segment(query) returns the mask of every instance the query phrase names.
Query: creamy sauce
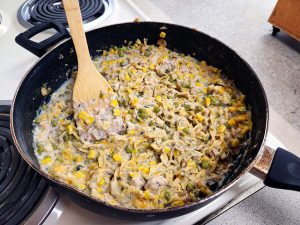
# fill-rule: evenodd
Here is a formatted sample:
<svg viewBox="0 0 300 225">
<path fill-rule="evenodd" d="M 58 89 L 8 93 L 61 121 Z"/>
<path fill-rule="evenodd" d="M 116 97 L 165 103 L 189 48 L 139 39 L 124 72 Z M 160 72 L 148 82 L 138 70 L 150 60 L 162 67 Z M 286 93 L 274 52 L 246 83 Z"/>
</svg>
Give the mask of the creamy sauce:
<svg viewBox="0 0 300 225">
<path fill-rule="evenodd" d="M 115 47 L 103 52 L 102 56 L 94 60 L 95 64 L 111 85 L 115 94 L 109 97 L 102 95 L 100 101 L 77 105 L 75 116 L 71 99 L 74 80 L 69 80 L 52 95 L 50 102 L 42 107 L 35 120 L 35 127 L 33 131 L 35 152 L 42 169 L 56 179 L 63 181 L 87 194 L 112 204 L 130 208 L 162 208 L 184 205 L 211 194 L 227 172 L 231 170 L 233 158 L 239 153 L 240 147 L 246 144 L 246 138 L 252 126 L 250 114 L 245 105 L 245 96 L 222 74 L 220 70 L 194 58 L 176 53 L 162 46 L 147 45 L 139 40 L 131 46 Z"/>
</svg>

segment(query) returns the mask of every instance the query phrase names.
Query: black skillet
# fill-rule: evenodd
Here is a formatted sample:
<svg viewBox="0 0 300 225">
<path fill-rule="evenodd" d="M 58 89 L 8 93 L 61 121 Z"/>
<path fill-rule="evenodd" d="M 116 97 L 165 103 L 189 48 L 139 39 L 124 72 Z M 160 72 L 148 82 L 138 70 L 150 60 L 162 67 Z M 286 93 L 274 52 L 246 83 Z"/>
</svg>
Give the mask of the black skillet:
<svg viewBox="0 0 300 225">
<path fill-rule="evenodd" d="M 88 196 L 62 182 L 58 181 L 41 171 L 33 150 L 32 139 L 33 120 L 40 105 L 47 100 L 41 94 L 41 86 L 46 83 L 54 92 L 66 80 L 70 77 L 77 64 L 75 53 L 70 39 L 51 50 L 36 63 L 27 73 L 18 88 L 14 98 L 11 110 L 11 128 L 14 141 L 20 154 L 31 167 L 39 173 L 60 193 L 69 195 L 71 199 L 77 202 L 83 207 L 107 216 L 137 220 L 155 220 L 180 216 L 197 209 L 209 203 L 226 191 L 244 174 L 249 171 L 264 179 L 264 184 L 273 187 L 300 191 L 300 161 L 298 157 L 282 149 L 272 150 L 264 145 L 268 127 L 269 112 L 265 92 L 257 76 L 250 66 L 235 52 L 223 43 L 201 32 L 186 27 L 170 24 L 150 22 L 141 23 L 128 23 L 109 26 L 91 31 L 86 34 L 90 52 L 93 57 L 101 54 L 98 50 L 108 49 L 112 45 L 120 46 L 124 44 L 124 40 L 131 41 L 147 38 L 149 44 L 155 44 L 162 29 L 167 33 L 166 39 L 168 48 L 187 54 L 195 53 L 196 58 L 207 61 L 207 63 L 221 69 L 230 79 L 234 80 L 237 87 L 245 94 L 248 107 L 251 111 L 253 120 L 253 127 L 249 144 L 241 150 L 241 154 L 235 159 L 235 169 L 227 177 L 222 186 L 216 189 L 213 195 L 201 199 L 191 204 L 172 208 L 148 210 L 129 209 L 111 205 Z M 69 35 L 67 31 L 58 25 L 54 27 L 59 31 L 57 35 L 38 44 L 29 41 L 30 37 L 48 28 L 53 27 L 53 22 L 42 26 L 39 26 L 20 35 L 16 39 L 17 43 L 39 56 L 43 55 L 50 46 Z"/>
</svg>

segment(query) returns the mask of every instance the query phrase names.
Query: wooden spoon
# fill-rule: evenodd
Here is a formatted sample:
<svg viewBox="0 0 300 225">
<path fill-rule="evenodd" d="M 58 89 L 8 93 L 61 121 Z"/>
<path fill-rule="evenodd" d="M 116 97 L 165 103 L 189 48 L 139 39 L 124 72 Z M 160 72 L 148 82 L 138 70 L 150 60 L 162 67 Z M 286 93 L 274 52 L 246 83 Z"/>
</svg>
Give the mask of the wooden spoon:
<svg viewBox="0 0 300 225">
<path fill-rule="evenodd" d="M 85 34 L 83 29 L 82 18 L 79 5 L 78 0 L 63 0 L 63 4 L 66 14 L 68 23 L 71 33 L 72 38 L 75 48 L 77 56 L 78 64 L 78 71 L 73 91 L 73 102 L 85 102 L 89 101 L 93 99 L 98 99 L 101 93 L 103 94 L 108 93 L 109 90 L 112 90 L 109 84 L 103 76 L 99 73 L 90 57 L 89 51 Z"/>
</svg>

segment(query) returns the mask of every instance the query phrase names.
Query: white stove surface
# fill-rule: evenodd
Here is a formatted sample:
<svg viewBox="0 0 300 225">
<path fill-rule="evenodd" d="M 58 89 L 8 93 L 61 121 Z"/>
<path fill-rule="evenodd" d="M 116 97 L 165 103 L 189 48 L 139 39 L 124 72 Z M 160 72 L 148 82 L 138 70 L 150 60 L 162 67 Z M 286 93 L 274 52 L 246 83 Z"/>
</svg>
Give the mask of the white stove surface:
<svg viewBox="0 0 300 225">
<path fill-rule="evenodd" d="M 198 210 L 180 217 L 167 220 L 163 220 L 151 222 L 139 222 L 119 220 L 99 215 L 86 210 L 78 206 L 65 197 L 61 197 L 57 204 L 44 222 L 45 225 L 50 225 L 61 224 L 65 225 L 78 224 L 103 224 L 107 225 L 114 224 L 141 224 L 152 225 L 159 224 L 170 225 L 176 223 L 176 225 L 185 225 L 192 224 L 207 217 L 211 218 L 217 215 L 219 209 L 229 208 L 250 195 L 264 186 L 261 180 L 248 173 L 224 194 L 208 205 Z M 37 57 L 15 43 L 14 39 L 20 33 L 27 30 L 17 22 L 17 14 L 18 8 L 24 2 L 21 0 L 12 0 L 10 1 L 0 1 L 0 13 L 2 17 L 2 22 L 0 25 L 0 59 L 1 63 L 0 70 L 0 100 L 11 100 L 19 83 L 25 74 L 34 64 L 39 59 Z M 110 17 L 96 26 L 95 28 L 117 23 L 132 22 L 135 18 L 139 18 L 144 21 L 157 20 L 168 22 L 173 22 L 158 10 L 156 17 L 149 17 L 143 12 L 146 11 L 150 14 L 155 15 L 146 8 L 142 10 L 138 7 L 130 0 L 115 0 L 115 11 Z M 272 134 L 268 134 L 267 145 L 274 148 L 282 145 Z M 45 33 L 40 35 L 37 39 L 41 40 L 50 35 Z M 149 5 L 146 0 L 144 5 Z"/>
<path fill-rule="evenodd" d="M 9 100 L 13 99 L 15 91 L 26 72 L 31 68 L 38 59 L 39 58 L 15 43 L 15 37 L 27 29 L 18 23 L 17 16 L 18 9 L 25 0 L 11 0 L 9 1 L 0 1 L 0 13 L 2 17 L 2 21 L 0 27 L 0 60 L 1 64 L 0 69 L 0 99 L 4 100 Z M 147 21 L 152 20 L 130 0 L 114 0 L 114 11 L 111 16 L 104 21 L 97 24 L 96 23 L 94 28 L 96 28 L 118 23 L 133 22 L 135 18 L 139 18 L 143 21 Z M 49 33 L 45 32 L 38 35 L 37 40 L 42 40 L 49 36 Z M 88 30 L 92 29 L 90 26 Z"/>
</svg>

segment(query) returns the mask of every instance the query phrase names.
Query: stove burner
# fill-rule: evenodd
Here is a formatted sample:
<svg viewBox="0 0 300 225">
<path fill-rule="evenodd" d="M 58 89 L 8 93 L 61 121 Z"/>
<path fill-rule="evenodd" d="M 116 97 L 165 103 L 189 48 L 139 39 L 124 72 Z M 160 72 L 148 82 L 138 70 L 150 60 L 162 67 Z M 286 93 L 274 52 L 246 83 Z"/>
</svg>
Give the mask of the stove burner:
<svg viewBox="0 0 300 225">
<path fill-rule="evenodd" d="M 10 132 L 9 125 L 9 114 L 10 106 L 6 105 L 0 105 L 0 224 L 19 224 L 31 211 L 36 205 L 44 194 L 48 189 L 48 186 L 45 182 L 21 157 L 14 146 Z"/>
<path fill-rule="evenodd" d="M 28 27 L 39 24 L 43 22 L 53 21 L 61 24 L 67 27 L 67 21 L 62 2 L 61 0 L 28 0 L 19 8 L 18 15 L 18 20 L 23 26 Z M 106 18 L 112 13 L 113 9 L 113 0 L 79 0 L 79 3 L 84 24 L 86 25 L 92 22 L 97 21 L 102 21 Z"/>
</svg>

